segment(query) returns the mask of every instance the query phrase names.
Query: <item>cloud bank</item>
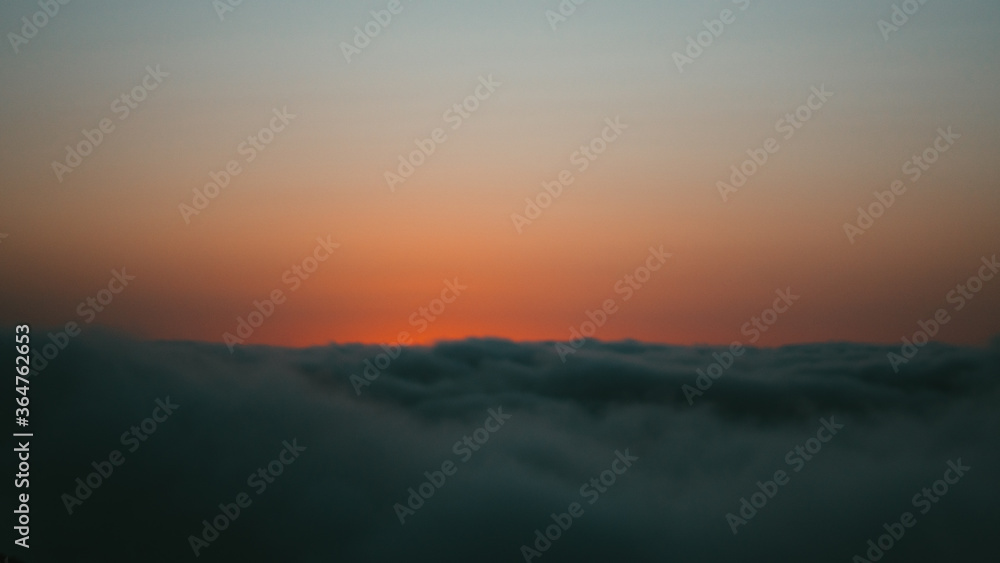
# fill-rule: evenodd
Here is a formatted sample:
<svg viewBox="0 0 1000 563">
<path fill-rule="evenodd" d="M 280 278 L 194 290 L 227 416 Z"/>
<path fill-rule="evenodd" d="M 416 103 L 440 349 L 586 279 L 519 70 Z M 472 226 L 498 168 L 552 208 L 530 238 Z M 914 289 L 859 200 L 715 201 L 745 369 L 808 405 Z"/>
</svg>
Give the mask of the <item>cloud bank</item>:
<svg viewBox="0 0 1000 563">
<path fill-rule="evenodd" d="M 26 561 L 143 562 L 279 560 L 308 563 L 324 561 L 503 562 L 678 561 L 847 562 L 865 554 L 907 510 L 917 522 L 884 551 L 883 562 L 996 561 L 995 524 L 1000 498 L 1000 455 L 995 444 L 1000 426 L 1000 345 L 979 349 L 931 345 L 897 375 L 885 358 L 891 347 L 835 343 L 748 350 L 691 405 L 683 391 L 723 348 L 589 342 L 562 363 L 553 344 L 474 339 L 404 349 L 360 388 L 356 382 L 384 348 L 347 344 L 301 350 L 246 346 L 231 355 L 223 344 L 142 342 L 97 333 L 80 336 L 32 381 L 32 547 Z M 78 487 L 103 469 L 100 484 L 81 500 Z M 952 480 L 946 495 L 934 494 L 934 482 Z M 970 468 L 958 479 L 948 463 L 957 461 Z M 217 516 L 225 530 L 205 531 Z"/>
</svg>

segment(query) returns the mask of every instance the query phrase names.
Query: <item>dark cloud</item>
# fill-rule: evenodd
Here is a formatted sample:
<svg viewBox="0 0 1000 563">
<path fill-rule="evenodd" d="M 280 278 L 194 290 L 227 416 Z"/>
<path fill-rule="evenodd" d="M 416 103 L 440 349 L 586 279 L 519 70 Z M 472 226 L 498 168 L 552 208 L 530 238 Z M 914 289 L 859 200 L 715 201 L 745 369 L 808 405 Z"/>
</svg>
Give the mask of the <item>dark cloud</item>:
<svg viewBox="0 0 1000 563">
<path fill-rule="evenodd" d="M 144 343 L 96 333 L 77 338 L 32 383 L 32 547 L 27 562 L 196 561 L 187 540 L 244 491 L 253 503 L 196 560 L 523 562 L 520 549 L 574 501 L 585 511 L 537 562 L 687 561 L 848 562 L 905 511 L 916 512 L 911 497 L 942 477 L 950 459 L 973 467 L 885 556 L 882 561 L 996 561 L 995 516 L 1000 498 L 1000 458 L 996 445 L 1000 419 L 1000 345 L 979 349 L 930 345 L 897 375 L 887 363 L 888 347 L 835 343 L 747 351 L 691 406 L 682 392 L 722 349 L 590 342 L 562 363 L 552 344 L 472 340 L 405 349 L 358 397 L 351 381 L 382 348 L 342 344 L 302 350 L 244 346 L 231 356 L 224 346 L 189 343 Z M 725 518 L 780 469 L 792 477 L 735 536 Z M 61 498 L 116 448 L 126 460 L 69 516 Z M 393 507 L 450 459 L 458 470 L 402 526 Z M 810 439 L 830 416 L 845 427 L 795 474 L 785 454 Z M 581 495 L 580 486 L 612 467 L 618 450 L 640 458 L 592 505 Z M 119 437 L 149 416 L 165 398 L 180 406 L 132 453 Z M 497 407 L 510 416 L 466 462 L 452 446 L 481 427 Z M 278 458 L 293 439 L 305 449 L 258 495 L 247 476 Z"/>
</svg>

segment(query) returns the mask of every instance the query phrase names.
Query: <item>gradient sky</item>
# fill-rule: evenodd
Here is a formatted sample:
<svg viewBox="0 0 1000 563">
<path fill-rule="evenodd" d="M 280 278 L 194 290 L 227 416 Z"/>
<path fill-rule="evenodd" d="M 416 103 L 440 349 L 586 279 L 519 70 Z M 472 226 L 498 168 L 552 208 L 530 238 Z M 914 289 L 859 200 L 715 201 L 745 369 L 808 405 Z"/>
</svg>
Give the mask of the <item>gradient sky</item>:
<svg viewBox="0 0 1000 563">
<path fill-rule="evenodd" d="M 787 286 L 802 297 L 757 344 L 836 340 L 896 342 L 945 304 L 948 292 L 978 271 L 981 258 L 1000 252 L 1000 160 L 999 4 L 990 0 L 949 3 L 931 0 L 885 41 L 877 21 L 891 17 L 893 1 L 842 3 L 795 0 L 732 2 L 589 1 L 553 31 L 545 15 L 558 1 L 403 1 L 403 11 L 348 64 L 340 48 L 389 1 L 268 3 L 248 0 L 220 20 L 210 0 L 195 2 L 70 2 L 15 54 L 9 38 L 37 8 L 32 2 L 2 4 L 0 30 L 8 38 L 0 51 L 0 241 L 0 322 L 55 326 L 84 321 L 76 307 L 107 285 L 111 270 L 124 267 L 137 278 L 93 322 L 147 338 L 219 341 L 257 301 L 283 288 L 282 273 L 311 254 L 317 237 L 330 237 L 342 246 L 254 334 L 247 343 L 304 345 L 330 342 L 386 342 L 416 328 L 408 319 L 456 277 L 469 289 L 415 340 L 421 342 L 473 336 L 563 340 L 614 292 L 615 283 L 644 262 L 651 245 L 674 255 L 594 336 L 603 340 L 627 338 L 681 344 L 728 343 Z M 737 193 L 723 203 L 715 184 L 775 132 L 775 123 L 823 84 L 835 94 Z M 570 156 L 617 116 L 629 129 L 520 235 L 510 219 L 563 169 L 573 169 Z M 944 341 L 981 344 L 1000 331 L 1000 278 L 986 286 L 937 336 Z M 390 192 L 383 174 L 440 126 L 449 136 L 405 184 Z M 909 190 L 852 245 L 842 227 L 898 178 Z M 188 225 L 177 208 L 235 158 L 244 171 Z M 116 128 L 82 164 L 58 182 L 51 165 L 106 117 Z M 735 21 L 681 73 L 671 57 L 724 9 L 734 9 Z M 950 125 L 961 137 L 918 182 L 909 182 L 900 167 Z M 246 163 L 237 148 L 285 106 L 296 117 L 253 162 Z M 123 121 L 111 102 L 134 88 L 156 64 L 170 75 Z M 502 84 L 456 131 L 443 118 L 489 75 Z"/>
</svg>

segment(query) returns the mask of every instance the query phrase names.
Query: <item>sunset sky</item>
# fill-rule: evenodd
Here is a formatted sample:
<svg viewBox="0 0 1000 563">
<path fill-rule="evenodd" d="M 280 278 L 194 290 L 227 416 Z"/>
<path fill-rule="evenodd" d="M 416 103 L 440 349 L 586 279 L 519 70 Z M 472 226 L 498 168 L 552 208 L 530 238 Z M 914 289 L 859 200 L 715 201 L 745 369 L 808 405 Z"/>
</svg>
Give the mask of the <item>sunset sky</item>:
<svg viewBox="0 0 1000 563">
<path fill-rule="evenodd" d="M 370 43 L 358 49 L 355 35 L 393 2 L 269 3 L 251 0 L 220 14 L 209 0 L 194 2 L 70 2 L 25 41 L 12 39 L 38 9 L 35 3 L 3 3 L 0 22 L 6 41 L 0 52 L 0 234 L 0 323 L 59 328 L 70 322 L 119 330 L 141 338 L 218 342 L 276 289 L 287 298 L 245 343 L 305 346 L 337 342 L 392 342 L 405 330 L 419 343 L 478 336 L 563 341 L 609 298 L 618 307 L 593 338 L 687 344 L 749 341 L 742 327 L 773 304 L 778 289 L 801 296 L 754 345 L 837 340 L 894 344 L 941 308 L 952 313 L 938 340 L 981 345 L 999 332 L 1000 280 L 986 282 L 961 311 L 948 301 L 949 293 L 982 270 L 983 260 L 1000 252 L 1000 114 L 994 105 L 1000 97 L 1000 6 L 994 1 L 928 2 L 894 31 L 878 24 L 893 21 L 893 1 L 842 3 L 795 0 L 713 2 L 589 1 L 560 22 L 545 12 L 558 9 L 558 1 L 404 1 Z M 899 179 L 906 188 L 864 234 L 849 236 L 844 229 Z M 717 186 L 773 137 L 768 160 L 724 201 Z M 514 219 L 565 169 L 574 181 L 526 226 Z M 651 247 L 672 255 L 625 301 L 615 285 L 647 263 Z M 135 279 L 95 316 L 80 311 L 122 268 Z M 313 255 L 319 238 L 339 244 L 308 278 L 293 284 L 285 273 Z M 197 215 L 184 210 L 227 165 L 240 172 Z M 434 149 L 404 182 L 390 186 L 386 176 L 430 138 Z M 419 315 L 456 279 L 467 288 L 431 322 Z M 914 180 L 912 159 L 936 144 L 947 149 Z M 67 147 L 86 146 L 88 136 L 102 142 L 67 172 Z M 678 69 L 679 58 L 701 32 L 711 43 Z M 789 130 L 787 116 L 806 104 L 808 119 Z M 581 145 L 606 148 L 583 168 Z"/>
<path fill-rule="evenodd" d="M 995 511 L 1000 501 L 1000 89 L 1000 3 L 996 0 L 328 0 L 27 0 L 0 4 L 0 363 L 16 368 L 10 446 L 13 491 L 0 556 L 5 563 L 323 561 L 437 563 L 753 562 L 786 563 L 996 563 Z"/>
</svg>

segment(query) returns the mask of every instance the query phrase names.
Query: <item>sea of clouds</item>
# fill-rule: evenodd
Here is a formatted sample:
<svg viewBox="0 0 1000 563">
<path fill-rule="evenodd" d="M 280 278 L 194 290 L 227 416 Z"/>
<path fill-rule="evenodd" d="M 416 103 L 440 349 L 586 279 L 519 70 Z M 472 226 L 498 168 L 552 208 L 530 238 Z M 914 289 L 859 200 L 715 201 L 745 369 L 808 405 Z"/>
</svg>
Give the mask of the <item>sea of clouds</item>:
<svg viewBox="0 0 1000 563">
<path fill-rule="evenodd" d="M 996 562 L 1000 549 L 995 538 L 1000 506 L 1000 341 L 981 349 L 931 344 L 896 375 L 885 356 L 898 347 L 834 343 L 747 350 L 691 405 L 683 391 L 723 348 L 589 342 L 562 362 L 553 344 L 477 339 L 403 349 L 359 394 L 353 381 L 384 348 L 351 344 L 301 349 L 241 347 L 232 355 L 224 345 L 178 342 L 144 342 L 95 331 L 77 339 L 31 381 L 31 546 L 26 562 L 176 562 L 181 561 L 392 562 L 850 562 L 909 510 L 917 522 L 880 557 L 883 562 Z M 943 476 L 953 460 L 972 468 L 923 514 L 912 499 Z M 67 498 L 116 450 L 124 461 L 68 513 Z M 781 469 L 789 479 L 734 531 L 731 517 Z M 252 502 L 211 541 L 205 541 L 204 526 L 244 492 Z M 122 438 L 166 401 L 176 405 L 133 451 Z M 293 442 L 303 450 L 283 456 L 279 474 L 259 493 L 247 478 L 276 459 Z M 824 420 L 843 426 L 808 459 L 793 452 L 816 436 Z M 584 512 L 548 543 L 537 538 L 575 501 Z M 616 481 L 596 498 L 580 489 L 602 475 Z M 432 477 L 440 481 L 429 498 L 409 498 Z M 617 454 L 637 458 L 621 473 L 609 473 Z M 442 483 L 435 474 L 448 461 L 455 470 Z M 11 345 L 0 356 L 13 366 Z M 477 446 L 455 446 L 469 436 Z M 196 555 L 192 537 L 205 542 Z"/>
</svg>

